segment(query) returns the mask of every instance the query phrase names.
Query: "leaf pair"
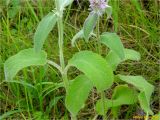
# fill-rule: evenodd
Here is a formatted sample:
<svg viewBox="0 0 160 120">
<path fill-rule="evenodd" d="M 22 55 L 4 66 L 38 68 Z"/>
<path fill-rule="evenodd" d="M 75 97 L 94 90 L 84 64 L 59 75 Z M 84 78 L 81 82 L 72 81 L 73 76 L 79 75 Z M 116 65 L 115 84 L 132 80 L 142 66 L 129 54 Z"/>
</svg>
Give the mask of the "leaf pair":
<svg viewBox="0 0 160 120">
<path fill-rule="evenodd" d="M 73 116 L 76 116 L 81 108 L 84 106 L 85 102 L 88 97 L 89 93 L 93 87 L 94 86 L 96 87 L 99 92 L 103 91 L 109 88 L 110 88 L 113 83 L 113 72 L 110 66 L 106 61 L 106 60 L 99 55 L 90 51 L 82 51 L 80 52 L 75 54 L 69 61 L 69 66 L 73 66 L 77 68 L 85 74 L 86 75 L 81 75 L 77 77 L 69 87 L 68 94 L 67 92 L 66 99 L 66 106 Z"/>
<path fill-rule="evenodd" d="M 153 113 L 150 107 L 150 101 L 151 95 L 154 89 L 153 85 L 149 84 L 142 76 L 130 76 L 118 75 L 118 76 L 121 80 L 130 84 L 131 84 L 137 88 L 140 92 L 138 95 L 138 99 L 140 103 L 141 107 L 146 113 L 153 114 Z"/>
<path fill-rule="evenodd" d="M 96 25 L 97 21 L 99 18 L 97 17 L 99 17 L 97 13 L 91 12 L 85 21 L 83 27 L 83 29 L 78 32 L 73 38 L 71 41 L 72 41 L 72 45 L 73 47 L 77 39 L 82 38 L 84 38 L 86 41 L 87 43 L 89 38 L 92 34 L 93 36 L 93 31 Z"/>
<path fill-rule="evenodd" d="M 76 40 L 80 38 L 84 38 L 86 41 L 87 43 L 89 38 L 92 34 L 93 36 L 93 31 L 99 18 L 99 15 L 95 12 L 90 12 L 89 16 L 87 18 L 84 23 L 83 28 L 83 29 L 78 32 L 73 38 L 71 41 L 72 41 L 72 46 L 74 46 Z M 108 16 L 107 19 L 111 17 L 112 11 L 112 7 L 108 6 L 105 11 L 106 12 Z"/>
<path fill-rule="evenodd" d="M 126 60 L 134 60 L 139 61 L 140 59 L 140 53 L 139 53 L 136 51 L 129 49 L 125 49 L 119 37 L 116 33 L 110 33 L 107 32 L 103 33 L 100 37 L 100 42 L 104 44 L 108 47 L 110 48 L 110 50 L 107 56 L 106 57 L 107 62 L 110 63 L 111 66 L 113 70 L 116 70 L 117 67 L 119 63 L 120 63 Z"/>
<path fill-rule="evenodd" d="M 4 65 L 5 73 L 6 80 L 12 80 L 15 75 L 16 75 L 18 71 L 26 67 L 36 65 L 43 65 L 47 63 L 47 56 L 46 52 L 41 50 L 43 46 L 44 42 L 47 37 L 49 33 L 53 28 L 55 25 L 57 21 L 57 15 L 52 12 L 45 16 L 39 24 L 34 36 L 34 48 L 31 48 L 20 51 L 19 53 L 11 57 L 6 61 Z"/>
<path fill-rule="evenodd" d="M 110 88 L 113 82 L 114 77 L 113 76 L 113 72 L 110 66 L 106 61 L 104 58 L 97 54 L 90 51 L 82 51 L 77 53 L 71 58 L 73 59 L 70 59 L 68 64 L 77 68 L 81 71 L 92 81 L 94 86 L 96 86 L 98 91 L 102 91 L 107 89 Z"/>
<path fill-rule="evenodd" d="M 125 49 L 122 44 L 119 37 L 114 33 L 103 33 L 100 38 L 100 41 L 104 44 L 110 48 L 110 51 L 106 58 L 107 62 L 110 63 L 111 66 L 113 70 L 116 70 L 116 68 L 120 62 L 122 62 L 126 60 L 140 60 L 140 54 L 137 52 L 133 50 L 129 49 Z M 149 105 L 150 101 L 150 98 L 153 91 L 153 86 L 146 81 L 143 77 L 139 76 L 125 76 L 119 75 L 119 78 L 124 81 L 130 84 L 132 84 L 141 91 L 139 95 L 138 96 L 139 101 L 142 108 L 147 113 L 152 114 L 152 112 Z"/>
</svg>

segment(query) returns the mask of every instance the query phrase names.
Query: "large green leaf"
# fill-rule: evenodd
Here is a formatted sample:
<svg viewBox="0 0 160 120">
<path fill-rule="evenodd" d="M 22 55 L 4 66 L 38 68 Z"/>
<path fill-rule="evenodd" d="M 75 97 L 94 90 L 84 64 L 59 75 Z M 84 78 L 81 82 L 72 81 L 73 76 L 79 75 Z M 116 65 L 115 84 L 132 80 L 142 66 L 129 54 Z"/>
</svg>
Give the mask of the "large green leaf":
<svg viewBox="0 0 160 120">
<path fill-rule="evenodd" d="M 43 18 L 39 24 L 35 33 L 34 38 L 34 47 L 37 52 L 41 52 L 39 51 L 41 50 L 46 39 L 48 35 L 55 25 L 57 21 L 57 15 L 52 12 L 51 12 Z"/>
<path fill-rule="evenodd" d="M 112 33 L 107 32 L 103 33 L 100 37 L 100 41 L 108 47 L 113 51 L 122 59 L 124 59 L 125 55 L 124 54 L 124 48 L 122 43 L 119 37 L 116 33 Z"/>
<path fill-rule="evenodd" d="M 140 53 L 138 53 L 138 52 L 131 49 L 124 49 L 124 54 L 125 56 L 123 60 L 121 59 L 120 58 L 115 52 L 111 50 L 106 57 L 107 62 L 110 63 L 111 67 L 112 65 L 113 70 L 116 70 L 117 67 L 119 63 L 120 63 L 126 60 L 136 60 L 136 61 L 140 60 Z"/>
<path fill-rule="evenodd" d="M 111 108 L 116 107 L 120 107 L 122 105 L 127 105 L 134 104 L 137 100 L 137 92 L 134 90 L 125 85 L 121 85 L 117 86 L 114 90 L 114 92 L 112 96 L 112 100 L 108 99 L 105 99 L 105 106 L 103 107 L 103 104 L 102 99 L 98 100 L 96 104 L 96 110 L 98 113 L 99 114 L 103 115 L 103 109 L 104 107 L 105 109 L 106 113 L 108 109 Z"/>
<path fill-rule="evenodd" d="M 70 85 L 68 91 L 66 95 L 65 103 L 67 108 L 73 116 L 76 116 L 80 110 L 81 109 L 84 107 L 85 103 L 86 99 L 87 100 L 89 93 L 93 87 L 93 85 L 91 81 L 89 80 L 88 79 L 85 75 L 81 75 L 77 77 L 76 77 L 72 83 Z"/>
<path fill-rule="evenodd" d="M 30 49 L 26 49 L 21 51 L 17 54 L 11 57 L 7 60 L 6 61 L 4 64 L 4 68 L 5 76 L 6 80 L 12 80 L 14 76 L 18 73 L 18 71 L 26 67 L 34 65 L 43 65 L 47 63 L 47 55 L 45 51 L 42 51 L 38 53 L 37 54 L 33 48 L 28 48 Z"/>
<path fill-rule="evenodd" d="M 146 113 L 153 114 L 152 110 L 150 108 L 150 101 L 151 95 L 154 89 L 153 85 L 152 85 L 145 80 L 142 76 L 130 76 L 118 75 L 119 78 L 124 81 L 128 83 L 133 85 L 140 90 L 140 95 L 139 93 L 138 98 L 140 102 L 141 107 Z"/>
<path fill-rule="evenodd" d="M 112 69 L 108 63 L 107 64 L 106 60 L 99 55 L 90 51 L 82 51 L 77 53 L 72 57 L 73 58 L 69 60 L 69 65 L 74 66 L 84 73 L 85 73 L 86 76 L 93 82 L 94 86 L 96 86 L 99 91 L 102 91 L 109 88 L 112 85 L 114 77 L 113 79 L 113 73 Z"/>
<path fill-rule="evenodd" d="M 92 11 L 86 20 L 85 20 L 83 28 L 84 33 L 84 37 L 87 42 L 89 38 L 89 37 L 93 30 L 96 25 L 98 18 L 98 14 L 93 12 Z"/>
</svg>

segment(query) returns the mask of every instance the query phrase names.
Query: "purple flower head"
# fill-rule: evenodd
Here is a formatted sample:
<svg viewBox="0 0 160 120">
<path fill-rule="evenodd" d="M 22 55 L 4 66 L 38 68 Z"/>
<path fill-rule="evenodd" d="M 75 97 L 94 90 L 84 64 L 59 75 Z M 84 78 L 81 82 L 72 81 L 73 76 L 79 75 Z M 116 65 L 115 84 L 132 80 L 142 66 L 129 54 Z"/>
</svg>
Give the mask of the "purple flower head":
<svg viewBox="0 0 160 120">
<path fill-rule="evenodd" d="M 100 14 L 100 16 L 104 13 L 106 8 L 109 7 L 107 4 L 106 0 L 89 0 L 90 3 L 90 7 L 92 11 L 98 13 L 99 16 Z"/>
</svg>

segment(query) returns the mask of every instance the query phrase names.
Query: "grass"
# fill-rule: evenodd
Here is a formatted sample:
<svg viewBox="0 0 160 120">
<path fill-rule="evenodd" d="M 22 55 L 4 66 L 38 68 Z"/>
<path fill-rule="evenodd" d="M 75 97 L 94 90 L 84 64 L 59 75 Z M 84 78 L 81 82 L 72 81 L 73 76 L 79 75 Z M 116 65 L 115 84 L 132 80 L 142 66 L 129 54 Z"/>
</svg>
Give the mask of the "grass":
<svg viewBox="0 0 160 120">
<path fill-rule="evenodd" d="M 54 8 L 53 1 L 51 0 L 47 0 L 45 1 L 21 3 L 12 2 L 7 5 L 3 4 L 6 2 L 0 2 L 0 78 L 0 115 L 2 115 L 0 119 L 6 118 L 11 119 L 52 119 L 69 119 L 67 111 L 64 106 L 64 97 L 65 93 L 59 84 L 59 89 L 55 87 L 55 82 L 62 81 L 57 71 L 50 66 L 26 68 L 17 75 L 14 81 L 5 81 L 3 69 L 3 64 L 5 60 L 19 51 L 33 46 L 33 36 L 38 23 L 44 15 Z M 120 36 L 126 48 L 132 48 L 140 52 L 142 57 L 141 62 L 132 62 L 128 61 L 119 65 L 116 74 L 120 72 L 125 74 L 142 75 L 151 83 L 155 86 L 155 90 L 152 96 L 151 103 L 151 107 L 156 115 L 159 111 L 159 89 L 158 91 L 159 83 L 159 40 L 160 32 L 159 19 L 160 15 L 158 5 L 159 2 L 153 0 L 145 2 L 138 2 L 135 0 L 127 1 L 117 0 L 119 1 L 111 0 L 110 4 L 113 8 L 113 12 L 112 19 L 106 21 L 106 15 L 100 22 L 100 31 L 116 31 Z M 79 50 L 86 49 L 95 50 L 93 41 L 86 43 L 83 41 L 78 41 L 77 47 L 73 48 L 71 46 L 71 39 L 82 27 L 84 21 L 88 14 L 88 5 L 86 1 L 83 1 L 78 4 L 76 2 L 65 11 L 65 44 L 64 53 L 66 62 L 73 54 Z M 44 48 L 48 54 L 48 58 L 53 60 L 58 63 L 58 54 L 57 33 L 56 29 L 54 29 L 45 44 Z M 93 118 L 97 115 L 94 110 L 94 104 L 98 98 L 98 96 L 95 90 L 93 90 L 86 104 L 86 106 L 80 113 L 78 117 L 80 119 L 89 118 Z M 142 112 L 139 105 L 134 105 L 130 107 L 124 106 L 119 113 L 121 113 L 120 118 L 127 119 L 133 118 L 134 115 L 138 115 Z M 69 74 L 70 79 L 74 77 L 73 74 L 79 74 L 79 72 L 73 68 Z M 109 96 L 112 93 L 105 93 Z M 97 117 L 101 119 L 101 116 Z"/>
</svg>

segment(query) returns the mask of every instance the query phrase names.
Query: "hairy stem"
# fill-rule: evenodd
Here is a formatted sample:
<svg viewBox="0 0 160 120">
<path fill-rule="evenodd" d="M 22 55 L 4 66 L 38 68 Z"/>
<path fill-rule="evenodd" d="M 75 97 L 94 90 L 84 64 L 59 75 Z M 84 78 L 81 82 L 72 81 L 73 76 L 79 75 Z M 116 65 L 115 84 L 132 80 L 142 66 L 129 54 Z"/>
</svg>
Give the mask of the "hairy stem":
<svg viewBox="0 0 160 120">
<path fill-rule="evenodd" d="M 101 47 L 100 36 L 100 32 L 99 28 L 100 20 L 98 16 L 97 27 L 97 37 L 98 49 L 98 53 L 101 54 Z"/>
<path fill-rule="evenodd" d="M 63 38 L 64 40 L 63 36 L 64 32 L 63 27 L 63 12 L 60 8 L 60 6 L 58 2 L 58 0 L 56 0 L 56 5 L 58 13 L 58 39 L 59 37 L 58 41 L 59 49 L 59 54 L 60 64 L 63 74 L 62 72 L 62 77 L 66 91 L 67 92 L 68 91 L 68 87 L 69 83 L 67 78 L 67 74 L 63 72 L 65 68 L 65 65 L 63 51 Z"/>
<path fill-rule="evenodd" d="M 75 116 L 71 116 L 71 120 L 77 120 L 77 117 Z"/>
</svg>

